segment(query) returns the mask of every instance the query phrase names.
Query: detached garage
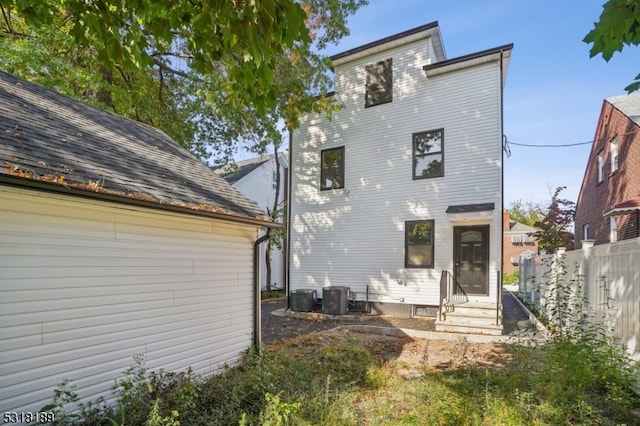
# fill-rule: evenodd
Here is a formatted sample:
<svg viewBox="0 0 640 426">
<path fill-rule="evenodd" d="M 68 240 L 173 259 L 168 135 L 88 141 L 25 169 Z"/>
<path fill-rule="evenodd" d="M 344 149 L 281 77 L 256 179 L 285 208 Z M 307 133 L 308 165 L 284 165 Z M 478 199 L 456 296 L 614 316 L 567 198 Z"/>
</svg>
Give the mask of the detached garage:
<svg viewBox="0 0 640 426">
<path fill-rule="evenodd" d="M 166 135 L 154 128 L 92 107 L 0 71 L 0 378 L 0 408 L 4 411 L 36 411 L 51 400 L 54 388 L 66 378 L 72 379 L 82 400 L 110 397 L 114 380 L 142 353 L 148 368 L 175 371 L 192 367 L 196 372 L 207 374 L 235 361 L 253 343 L 259 343 L 259 298 L 254 271 L 254 258 L 261 228 L 278 226 L 260 209 Z"/>
</svg>

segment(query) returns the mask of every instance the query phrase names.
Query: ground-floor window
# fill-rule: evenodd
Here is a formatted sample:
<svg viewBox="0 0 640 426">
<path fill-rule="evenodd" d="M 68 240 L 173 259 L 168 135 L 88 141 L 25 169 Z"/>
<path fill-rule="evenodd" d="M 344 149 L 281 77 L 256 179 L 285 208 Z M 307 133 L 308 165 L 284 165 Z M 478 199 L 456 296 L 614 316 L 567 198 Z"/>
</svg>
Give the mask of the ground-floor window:
<svg viewBox="0 0 640 426">
<path fill-rule="evenodd" d="M 417 221 L 405 221 L 405 268 L 433 268 L 434 264 L 433 260 L 434 256 L 434 243 L 433 245 L 434 224 L 434 220 L 421 220 Z"/>
</svg>

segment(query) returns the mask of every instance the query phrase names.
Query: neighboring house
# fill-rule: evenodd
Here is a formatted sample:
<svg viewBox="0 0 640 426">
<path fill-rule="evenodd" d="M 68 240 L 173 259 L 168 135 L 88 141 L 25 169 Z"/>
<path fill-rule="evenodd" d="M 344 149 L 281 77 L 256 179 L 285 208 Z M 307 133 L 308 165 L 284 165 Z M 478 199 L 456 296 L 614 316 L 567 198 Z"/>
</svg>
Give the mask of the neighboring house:
<svg viewBox="0 0 640 426">
<path fill-rule="evenodd" d="M 576 205 L 575 222 L 576 248 L 581 247 L 581 240 L 594 240 L 596 245 L 632 238 L 640 237 L 640 93 L 609 98 L 604 100 L 591 151 Z"/>
<path fill-rule="evenodd" d="M 95 108 L 0 71 L 0 331 L 0 407 L 3 411 L 34 412 L 51 402 L 54 389 L 67 378 L 71 378 L 82 401 L 112 396 L 113 383 L 132 363 L 136 354 L 143 354 L 148 368 L 175 371 L 192 367 L 197 373 L 208 373 L 237 360 L 259 337 L 259 296 L 254 263 L 257 240 L 263 228 L 277 225 L 257 206 L 158 129 Z"/>
<path fill-rule="evenodd" d="M 447 286 L 457 282 L 459 300 L 487 307 L 497 314 L 502 258 L 502 143 L 503 133 L 502 96 L 512 44 L 452 59 L 446 58 L 437 21 L 356 48 L 332 57 L 335 76 L 333 99 L 344 107 L 329 120 L 320 114 L 302 117 L 290 143 L 291 175 L 289 238 L 289 281 L 291 289 L 315 289 L 321 297 L 326 286 L 347 286 L 351 301 L 364 301 L 377 312 L 407 315 L 431 315 L 449 313 L 455 303 L 446 293 Z"/>
<path fill-rule="evenodd" d="M 269 212 L 273 210 L 278 180 L 278 176 L 276 172 L 276 163 L 274 153 L 256 158 L 239 161 L 232 165 L 224 166 L 214 171 L 250 199 L 254 201 L 264 210 Z M 286 286 L 286 258 L 285 251 L 272 246 L 270 255 L 271 271 L 271 287 L 280 289 Z M 285 211 L 285 203 L 287 199 L 288 183 L 288 151 L 279 153 L 278 160 L 280 172 L 277 209 L 282 210 L 282 215 L 276 221 L 282 224 Z M 261 288 L 265 289 L 267 285 L 267 274 L 265 262 L 265 256 L 266 244 L 261 246 L 260 258 L 261 276 Z"/>
<path fill-rule="evenodd" d="M 509 211 L 503 211 L 503 227 L 504 231 L 503 242 L 503 273 L 508 274 L 519 271 L 518 267 L 520 256 L 525 255 L 534 255 L 538 253 L 538 246 L 536 238 L 530 234 L 537 232 L 536 228 L 520 223 L 510 219 Z"/>
</svg>

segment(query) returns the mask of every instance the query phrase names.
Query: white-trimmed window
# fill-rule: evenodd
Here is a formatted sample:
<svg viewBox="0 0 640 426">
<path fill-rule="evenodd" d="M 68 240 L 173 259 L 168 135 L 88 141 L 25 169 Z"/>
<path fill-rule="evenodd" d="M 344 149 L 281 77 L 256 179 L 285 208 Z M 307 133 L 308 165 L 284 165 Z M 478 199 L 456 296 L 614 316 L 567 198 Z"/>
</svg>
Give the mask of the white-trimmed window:
<svg viewBox="0 0 640 426">
<path fill-rule="evenodd" d="M 615 137 L 611 140 L 610 144 L 611 166 L 611 172 L 617 171 L 618 167 L 618 139 L 619 138 Z"/>
<path fill-rule="evenodd" d="M 617 240 L 617 224 L 616 217 L 614 216 L 610 216 L 609 222 L 610 226 L 610 242 L 616 242 Z"/>
<path fill-rule="evenodd" d="M 599 183 L 603 181 L 604 179 L 604 163 L 605 165 L 604 156 L 604 150 L 602 150 L 598 153 L 597 164 L 597 182 Z"/>
</svg>

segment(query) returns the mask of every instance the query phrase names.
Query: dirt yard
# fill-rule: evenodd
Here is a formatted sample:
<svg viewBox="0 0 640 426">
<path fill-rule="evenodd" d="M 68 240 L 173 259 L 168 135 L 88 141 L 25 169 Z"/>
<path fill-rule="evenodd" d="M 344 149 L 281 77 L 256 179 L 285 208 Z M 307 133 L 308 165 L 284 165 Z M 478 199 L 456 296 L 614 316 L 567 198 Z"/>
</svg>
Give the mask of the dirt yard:
<svg viewBox="0 0 640 426">
<path fill-rule="evenodd" d="M 500 343 L 474 343 L 461 338 L 457 340 L 419 339 L 406 336 L 399 337 L 356 332 L 346 329 L 337 328 L 333 329 L 314 332 L 301 336 L 277 341 L 271 344 L 283 347 L 290 346 L 297 349 L 304 347 L 306 352 L 320 351 L 323 346 L 337 346 L 343 344 L 356 344 L 361 345 L 369 351 L 377 360 L 382 361 L 394 362 L 397 366 L 397 371 L 401 374 L 408 377 L 417 376 L 426 369 L 443 370 L 460 368 L 471 364 L 483 368 L 499 368 L 508 356 L 504 345 Z"/>
</svg>

